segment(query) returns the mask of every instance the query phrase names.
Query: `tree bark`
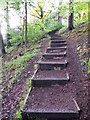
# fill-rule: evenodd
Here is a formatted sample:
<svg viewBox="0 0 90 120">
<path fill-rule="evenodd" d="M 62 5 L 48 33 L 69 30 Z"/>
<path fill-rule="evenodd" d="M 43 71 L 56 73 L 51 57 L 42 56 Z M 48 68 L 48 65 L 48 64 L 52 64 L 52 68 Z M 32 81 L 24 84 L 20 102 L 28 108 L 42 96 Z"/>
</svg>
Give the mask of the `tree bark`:
<svg viewBox="0 0 90 120">
<path fill-rule="evenodd" d="M 24 38 L 25 34 L 24 36 L 25 32 L 24 27 L 25 27 L 24 23 L 25 23 L 24 17 L 23 16 L 22 28 L 22 46 L 25 42 L 25 36 Z"/>
<path fill-rule="evenodd" d="M 27 41 L 28 43 L 27 38 L 27 2 L 25 0 L 25 44 L 27 47 Z"/>
<path fill-rule="evenodd" d="M 69 10 L 70 13 L 69 14 L 68 24 L 68 28 L 69 30 L 73 30 L 74 28 L 73 22 L 74 16 L 73 5 L 72 7 L 73 0 L 70 0 L 69 7 L 70 12 Z"/>
<path fill-rule="evenodd" d="M 9 22 L 9 7 L 8 2 L 5 3 L 7 4 L 6 11 L 6 17 L 7 29 L 6 42 L 6 47 L 8 47 L 8 40 L 9 42 L 8 36 L 8 32 L 10 27 Z"/>
<path fill-rule="evenodd" d="M 63 19 L 62 15 L 58 14 L 58 20 L 61 24 L 62 26 L 62 17 Z M 59 6 L 63 5 L 62 4 L 62 2 L 63 1 L 59 2 Z"/>
<path fill-rule="evenodd" d="M 58 20 L 61 24 L 62 26 L 62 16 L 58 16 Z"/>
<path fill-rule="evenodd" d="M 4 43 L 3 42 L 3 38 L 1 32 L 0 33 L 0 55 L 2 55 L 6 53 L 5 50 Z"/>
</svg>

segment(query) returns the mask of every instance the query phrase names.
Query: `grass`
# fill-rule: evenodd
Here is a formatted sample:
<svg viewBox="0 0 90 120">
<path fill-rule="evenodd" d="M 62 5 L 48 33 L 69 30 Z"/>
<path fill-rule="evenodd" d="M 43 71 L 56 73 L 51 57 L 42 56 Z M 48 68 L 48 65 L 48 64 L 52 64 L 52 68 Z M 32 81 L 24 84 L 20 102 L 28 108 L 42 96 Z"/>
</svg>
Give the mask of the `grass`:
<svg viewBox="0 0 90 120">
<path fill-rule="evenodd" d="M 22 120 L 22 116 L 20 111 L 17 111 L 16 114 L 16 119 L 21 120 Z"/>
<path fill-rule="evenodd" d="M 25 63 L 30 59 L 36 55 L 38 51 L 36 48 L 35 50 L 34 50 L 30 53 L 28 52 L 23 55 L 24 56 L 19 57 L 15 60 L 9 62 L 5 62 L 4 65 L 4 73 L 5 71 L 9 71 L 9 72 L 13 70 L 14 72 L 12 77 L 8 83 L 7 87 L 9 91 L 12 87 L 12 85 L 18 81 L 19 81 L 18 77 L 20 76 L 21 72 L 25 67 Z M 6 86 L 5 85 L 5 87 L 6 87 Z"/>
<path fill-rule="evenodd" d="M 89 57 L 88 66 L 88 72 L 90 75 L 90 59 Z"/>
<path fill-rule="evenodd" d="M 59 34 L 65 33 L 66 29 L 66 26 L 64 26 L 59 30 Z"/>
<path fill-rule="evenodd" d="M 9 46 L 8 53 L 12 53 L 10 52 L 13 51 L 15 48 L 15 46 L 11 46 L 10 48 Z"/>
<path fill-rule="evenodd" d="M 20 120 L 22 120 L 21 110 L 23 109 L 24 105 L 25 99 L 31 86 L 31 79 L 27 80 L 27 82 L 26 89 L 19 103 L 20 107 L 20 109 L 16 111 L 16 116 L 14 116 Z"/>
<path fill-rule="evenodd" d="M 28 90 L 30 89 L 31 85 L 31 79 L 27 80 L 27 81 L 26 85 L 27 83 L 25 91 L 20 101 L 19 106 L 20 104 L 20 109 L 23 109 L 24 105 L 24 101 L 26 97 L 27 93 L 28 95 Z"/>
<path fill-rule="evenodd" d="M 36 55 L 37 51 L 36 49 L 34 50 L 30 53 L 26 52 L 28 53 L 26 53 L 22 56 L 18 58 L 17 59 L 10 62 L 5 62 L 5 67 L 10 67 L 11 66 L 16 67 L 16 68 L 21 66 L 24 62 L 28 61 L 28 60 Z"/>
</svg>

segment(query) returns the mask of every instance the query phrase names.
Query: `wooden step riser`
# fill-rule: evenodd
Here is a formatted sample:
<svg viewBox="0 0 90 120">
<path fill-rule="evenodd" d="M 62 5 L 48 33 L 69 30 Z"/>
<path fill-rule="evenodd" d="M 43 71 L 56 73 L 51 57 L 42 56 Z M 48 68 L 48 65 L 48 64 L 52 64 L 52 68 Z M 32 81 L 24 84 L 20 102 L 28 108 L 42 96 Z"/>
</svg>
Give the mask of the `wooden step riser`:
<svg viewBox="0 0 90 120">
<path fill-rule="evenodd" d="M 57 55 L 53 54 L 55 55 L 50 55 L 46 54 L 41 56 L 43 56 L 43 58 L 48 59 L 52 59 L 58 57 L 66 57 L 66 54 L 61 54 Z"/>
<path fill-rule="evenodd" d="M 54 37 L 50 39 L 52 40 L 50 41 L 55 40 L 63 40 L 63 38 L 61 37 Z"/>
<path fill-rule="evenodd" d="M 22 112 L 22 120 L 36 120 L 37 118 L 40 119 L 45 119 L 49 120 L 50 117 L 50 120 L 53 119 L 51 120 L 56 119 L 61 119 L 62 120 L 62 119 L 66 120 L 71 119 L 69 120 L 74 120 L 79 119 L 80 115 L 76 113 L 65 113 L 67 114 L 63 113 L 62 114 L 60 113 L 30 113 Z"/>
<path fill-rule="evenodd" d="M 22 109 L 21 111 L 23 120 L 29 120 L 37 118 L 44 118 L 48 119 L 50 118 L 55 119 L 53 118 L 66 119 L 64 120 L 70 119 L 74 120 L 76 118 L 77 120 L 80 116 L 80 109 L 77 103 L 73 97 L 70 95 L 72 94 L 66 93 L 62 90 L 61 92 L 59 91 L 57 90 L 59 90 L 59 86 L 55 86 L 51 87 L 43 87 L 43 90 L 41 86 L 40 88 L 38 87 L 32 87 L 32 88 L 29 92 L 27 98 L 26 97 L 24 105 L 29 103 L 28 109 Z M 50 98 L 50 93 L 52 97 L 51 101 L 46 101 L 46 99 Z M 39 98 L 36 97 L 38 93 L 39 91 Z M 55 107 L 55 109 L 53 108 L 57 105 L 56 104 L 60 106 L 57 106 L 57 110 Z M 53 110 L 49 108 L 52 105 Z M 35 106 L 33 105 L 34 101 L 36 105 Z M 58 94 L 58 98 L 56 99 L 56 98 Z M 58 102 L 56 102 L 57 100 L 58 99 Z M 47 105 L 51 105 L 50 106 L 47 106 Z M 60 99 L 61 102 L 59 102 Z M 67 103 L 70 102 L 69 104 Z M 64 95 L 64 99 L 63 97 Z M 43 105 L 44 102 L 44 106 Z M 45 107 L 45 103 L 46 105 Z M 40 107 L 41 105 L 41 109 Z M 54 100 L 56 101 L 53 101 Z M 60 104 L 61 103 L 61 106 Z"/>
<path fill-rule="evenodd" d="M 51 48 L 47 48 L 46 52 L 52 51 L 53 50 L 57 50 L 66 51 L 67 47 L 49 47 Z"/>
<path fill-rule="evenodd" d="M 62 47 L 67 45 L 67 43 L 52 43 L 51 42 L 50 47 Z"/>
<path fill-rule="evenodd" d="M 68 78 L 67 80 L 61 79 L 63 80 L 57 80 L 57 77 L 56 80 L 44 80 L 46 81 L 42 80 L 34 80 L 33 78 L 32 82 L 32 86 L 35 87 L 48 87 L 56 85 L 64 85 L 68 83 L 69 82 Z"/>
<path fill-rule="evenodd" d="M 63 40 L 53 40 L 52 39 L 51 44 L 54 43 L 65 43 L 67 41 Z"/>
<path fill-rule="evenodd" d="M 63 49 L 57 50 L 52 50 L 48 49 L 47 48 L 46 53 L 56 53 L 65 52 L 67 50 Z"/>
<path fill-rule="evenodd" d="M 57 68 L 63 69 L 67 67 L 67 63 L 63 64 L 39 64 L 39 69 L 42 70 L 53 70 Z"/>
</svg>

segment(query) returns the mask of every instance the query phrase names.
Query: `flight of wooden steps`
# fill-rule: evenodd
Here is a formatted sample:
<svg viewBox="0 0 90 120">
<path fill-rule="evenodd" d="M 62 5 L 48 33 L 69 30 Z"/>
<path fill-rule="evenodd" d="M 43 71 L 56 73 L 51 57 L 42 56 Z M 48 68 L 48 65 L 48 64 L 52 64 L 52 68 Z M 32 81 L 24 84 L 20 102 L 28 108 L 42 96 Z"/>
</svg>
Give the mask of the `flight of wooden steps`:
<svg viewBox="0 0 90 120">
<path fill-rule="evenodd" d="M 21 111 L 23 120 L 29 120 L 39 118 L 39 119 L 43 118 L 48 119 L 63 119 L 68 120 L 72 119 L 79 118 L 80 109 L 74 97 L 73 95 L 72 97 L 72 91 L 70 92 L 68 92 L 67 87 L 65 92 L 63 89 L 63 87 L 70 82 L 70 78 L 66 68 L 68 67 L 67 53 L 67 49 L 68 45 L 66 40 L 65 40 L 61 37 L 55 35 L 53 38 L 51 38 L 50 46 L 47 48 L 46 52 L 42 55 L 42 59 L 38 62 L 38 69 L 37 69 L 32 77 L 32 87 L 31 87 L 25 100 L 24 107 Z"/>
</svg>

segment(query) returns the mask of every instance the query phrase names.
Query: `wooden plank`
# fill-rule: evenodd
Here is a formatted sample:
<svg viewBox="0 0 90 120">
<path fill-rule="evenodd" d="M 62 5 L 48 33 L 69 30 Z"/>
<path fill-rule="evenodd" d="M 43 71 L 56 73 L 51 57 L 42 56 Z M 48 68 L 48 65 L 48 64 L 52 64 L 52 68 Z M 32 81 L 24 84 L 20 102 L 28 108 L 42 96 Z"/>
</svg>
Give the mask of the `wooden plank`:
<svg viewBox="0 0 90 120">
<path fill-rule="evenodd" d="M 43 87 L 37 88 L 39 87 L 33 87 L 31 92 L 30 92 L 27 100 L 23 110 L 22 109 L 22 114 L 23 118 L 28 120 L 29 117 L 29 119 L 32 118 L 37 118 L 35 117 L 42 118 L 51 118 L 70 119 L 79 118 L 80 109 L 77 103 L 73 97 L 72 98 L 72 93 L 68 93 L 63 91 L 63 88 L 62 91 L 60 86 L 55 86 L 53 87 Z"/>
<path fill-rule="evenodd" d="M 68 73 L 66 71 L 60 70 L 47 70 L 49 71 L 45 70 L 47 71 L 43 70 L 45 71 L 39 70 L 38 71 L 32 79 L 32 86 L 37 87 L 48 87 L 53 85 L 57 85 L 58 84 L 59 85 L 68 83 L 70 79 Z"/>
<path fill-rule="evenodd" d="M 65 43 L 52 43 L 51 42 L 50 47 L 62 47 L 67 45 L 66 41 Z"/>
<path fill-rule="evenodd" d="M 55 57 L 62 57 L 66 56 L 66 51 L 58 53 L 44 53 L 42 56 L 46 59 L 51 59 Z"/>
</svg>

